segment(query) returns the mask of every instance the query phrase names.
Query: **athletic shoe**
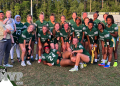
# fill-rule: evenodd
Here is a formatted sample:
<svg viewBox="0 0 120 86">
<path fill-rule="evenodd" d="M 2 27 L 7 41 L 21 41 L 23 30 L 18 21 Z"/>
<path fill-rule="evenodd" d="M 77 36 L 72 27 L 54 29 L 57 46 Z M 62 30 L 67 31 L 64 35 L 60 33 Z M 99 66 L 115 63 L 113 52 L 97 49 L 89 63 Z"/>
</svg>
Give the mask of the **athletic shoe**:
<svg viewBox="0 0 120 86">
<path fill-rule="evenodd" d="M 74 68 L 76 67 L 73 68 L 68 71 L 75 72 L 73 71 L 78 71 L 78 68 Z"/>
<path fill-rule="evenodd" d="M 79 65 L 81 70 L 82 69 L 84 68 L 84 64 L 83 63 Z"/>
<path fill-rule="evenodd" d="M 16 61 L 21 62 L 21 59 L 19 58 L 16 59 L 18 60 Z"/>
<path fill-rule="evenodd" d="M 35 60 L 38 60 L 38 56 L 36 56 Z"/>
<path fill-rule="evenodd" d="M 111 66 L 109 65 L 105 65 L 104 68 L 109 68 Z"/>
<path fill-rule="evenodd" d="M 94 65 L 98 64 L 96 63 L 98 62 L 93 62 Z"/>
<path fill-rule="evenodd" d="M 32 63 L 34 60 L 34 58 L 31 58 Z"/>
<path fill-rule="evenodd" d="M 29 65 L 31 65 L 30 61 L 25 62 Z"/>
<path fill-rule="evenodd" d="M 8 64 L 4 65 L 6 64 L 3 64 L 4 67 L 13 67 L 13 65 Z"/>
<path fill-rule="evenodd" d="M 15 63 L 13 59 L 11 59 L 11 63 Z"/>
<path fill-rule="evenodd" d="M 38 63 L 40 63 L 42 59 L 40 59 L 39 58 Z"/>
<path fill-rule="evenodd" d="M 97 65 L 101 66 L 105 66 L 105 64 L 103 63 Z"/>
<path fill-rule="evenodd" d="M 113 67 L 117 67 L 118 63 L 116 62 L 114 62 Z"/>
<path fill-rule="evenodd" d="M 23 60 L 21 63 L 21 66 L 26 66 L 25 62 Z"/>
<path fill-rule="evenodd" d="M 87 65 L 88 64 L 84 63 L 84 67 L 87 67 Z"/>
</svg>

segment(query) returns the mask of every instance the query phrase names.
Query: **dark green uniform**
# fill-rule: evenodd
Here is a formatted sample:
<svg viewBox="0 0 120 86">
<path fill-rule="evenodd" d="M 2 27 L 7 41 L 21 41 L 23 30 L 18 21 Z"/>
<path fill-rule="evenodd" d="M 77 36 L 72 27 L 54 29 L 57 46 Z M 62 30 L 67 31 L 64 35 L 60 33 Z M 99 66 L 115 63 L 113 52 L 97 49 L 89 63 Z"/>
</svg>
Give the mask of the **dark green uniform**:
<svg viewBox="0 0 120 86">
<path fill-rule="evenodd" d="M 118 32 L 118 28 L 117 24 L 112 24 L 109 29 L 108 25 L 105 26 L 105 28 L 109 33 L 113 33 Z M 111 35 L 112 36 L 112 40 L 114 44 L 114 48 L 116 45 L 116 41 L 119 41 L 119 37 L 120 36 L 114 37 Z"/>
<path fill-rule="evenodd" d="M 57 38 L 60 37 L 60 31 L 59 31 L 55 33 L 55 38 L 54 36 L 51 40 L 51 43 L 55 43 L 54 44 L 58 43 L 58 42 Z M 53 31 L 52 30 L 52 32 L 53 32 Z"/>
<path fill-rule="evenodd" d="M 13 33 L 14 42 L 17 43 L 18 43 L 18 42 L 23 30 L 24 30 L 23 26 L 24 26 L 21 22 L 20 24 L 16 24 L 16 32 Z"/>
<path fill-rule="evenodd" d="M 40 20 L 36 21 L 36 23 L 37 31 L 36 31 L 38 35 L 39 31 L 42 31 L 42 27 L 45 25 L 47 25 L 47 21 L 43 21 L 43 23 L 39 22 L 41 21 Z"/>
<path fill-rule="evenodd" d="M 73 25 L 77 23 L 73 21 L 75 20 L 71 19 L 69 23 L 70 26 L 74 26 Z"/>
<path fill-rule="evenodd" d="M 97 24 L 100 22 L 102 22 L 98 19 L 97 18 L 94 22 Z"/>
<path fill-rule="evenodd" d="M 22 33 L 20 39 L 19 38 L 19 43 L 24 43 L 24 40 L 26 40 L 26 43 L 30 43 L 29 42 L 32 38 L 33 34 L 32 36 L 32 33 L 28 33 L 27 29 L 25 29 Z"/>
<path fill-rule="evenodd" d="M 47 24 L 48 27 L 51 32 L 52 32 L 53 29 L 55 24 L 52 24 L 51 21 L 48 21 Z"/>
<path fill-rule="evenodd" d="M 82 20 L 82 24 L 85 24 L 84 21 L 83 17 Z"/>
<path fill-rule="evenodd" d="M 89 56 L 91 62 L 91 56 L 82 45 L 79 41 L 76 48 L 74 47 L 76 46 L 72 44 L 70 48 L 74 51 L 75 50 L 79 50 L 83 49 L 83 54 L 87 55 L 88 56 Z"/>
<path fill-rule="evenodd" d="M 27 29 L 30 24 L 27 22 L 25 23 L 24 24 L 24 29 Z M 35 33 L 32 37 L 32 41 L 35 41 Z"/>
<path fill-rule="evenodd" d="M 60 66 L 60 62 L 58 65 L 57 62 L 58 57 L 57 50 L 53 49 L 51 49 L 49 54 L 45 53 L 43 54 L 42 59 L 42 60 L 47 62 L 50 63 L 54 64 L 55 65 Z"/>
<path fill-rule="evenodd" d="M 39 38 L 40 36 L 41 42 L 41 43 L 45 43 L 46 40 L 51 39 L 51 35 L 47 33 L 46 34 L 45 36 L 43 33 L 43 31 L 39 31 L 38 36 Z"/>
<path fill-rule="evenodd" d="M 80 42 L 82 40 L 83 32 L 85 32 L 86 28 L 85 26 L 81 24 L 82 25 L 77 26 L 75 23 L 72 27 L 72 32 L 76 33 L 75 34 L 75 37 L 79 37 L 78 38 Z"/>
<path fill-rule="evenodd" d="M 104 46 L 107 47 L 107 40 L 109 40 L 109 43 L 110 47 L 113 47 L 113 42 L 111 40 L 112 38 L 107 30 L 104 29 L 103 32 L 98 31 L 100 40 L 103 41 L 104 41 Z"/>
<path fill-rule="evenodd" d="M 107 23 L 107 22 L 104 21 L 106 20 L 102 21 L 102 22 L 106 27 Z"/>
<path fill-rule="evenodd" d="M 88 29 L 86 29 L 85 34 L 87 36 L 89 36 L 90 42 L 91 44 L 95 44 L 94 43 L 95 36 L 98 36 L 98 31 L 94 26 L 91 31 Z M 98 44 L 98 43 L 97 42 L 97 44 Z"/>
<path fill-rule="evenodd" d="M 70 30 L 70 33 L 66 33 L 65 30 L 66 29 L 61 29 L 60 34 L 61 37 L 63 37 L 64 42 L 69 42 L 69 35 L 72 36 L 72 32 Z"/>
</svg>

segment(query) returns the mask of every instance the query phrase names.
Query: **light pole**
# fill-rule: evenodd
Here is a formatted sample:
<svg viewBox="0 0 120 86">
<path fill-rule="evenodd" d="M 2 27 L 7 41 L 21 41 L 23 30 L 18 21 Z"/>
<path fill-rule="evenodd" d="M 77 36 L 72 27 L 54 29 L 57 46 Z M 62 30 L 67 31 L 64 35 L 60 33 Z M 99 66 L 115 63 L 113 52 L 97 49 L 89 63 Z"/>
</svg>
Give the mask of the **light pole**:
<svg viewBox="0 0 120 86">
<path fill-rule="evenodd" d="M 91 0 L 90 1 L 90 13 L 91 11 Z"/>
<path fill-rule="evenodd" d="M 32 0 L 31 1 L 31 10 L 32 22 L 33 20 L 33 13 L 32 4 Z"/>
</svg>

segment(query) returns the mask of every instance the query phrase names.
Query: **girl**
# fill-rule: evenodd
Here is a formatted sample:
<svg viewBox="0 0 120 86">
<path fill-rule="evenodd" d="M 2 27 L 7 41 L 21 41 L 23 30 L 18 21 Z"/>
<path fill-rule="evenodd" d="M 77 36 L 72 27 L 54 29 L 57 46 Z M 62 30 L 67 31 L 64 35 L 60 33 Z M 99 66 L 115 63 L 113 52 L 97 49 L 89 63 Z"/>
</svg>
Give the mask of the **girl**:
<svg viewBox="0 0 120 86">
<path fill-rule="evenodd" d="M 118 54 L 117 51 L 119 41 L 118 28 L 117 24 L 114 23 L 114 19 L 112 15 L 108 15 L 106 19 L 107 23 L 106 27 L 105 28 L 110 34 L 112 36 L 112 40 L 114 44 L 114 62 L 113 67 L 117 67 L 118 64 L 117 63 Z"/>
<path fill-rule="evenodd" d="M 105 27 L 103 23 L 98 23 L 98 27 L 99 31 L 98 30 L 99 34 L 99 36 L 102 43 L 103 41 L 104 47 L 103 49 L 102 47 L 102 52 L 103 56 L 102 63 L 97 65 L 101 66 L 105 66 L 103 67 L 106 68 L 110 67 L 110 65 L 112 58 L 113 46 L 113 42 L 111 40 L 112 38 L 107 30 L 105 30 Z M 107 65 L 105 65 L 105 62 L 108 54 L 109 52 L 109 57 Z"/>
<path fill-rule="evenodd" d="M 26 65 L 24 61 L 24 57 L 27 52 L 27 56 L 26 60 L 27 62 L 26 63 L 29 65 L 31 65 L 30 61 L 30 57 L 32 53 L 30 52 L 32 51 L 31 46 L 32 36 L 34 35 L 31 35 L 35 33 L 33 32 L 35 28 L 34 24 L 31 24 L 27 27 L 29 28 L 23 31 L 19 41 L 19 44 L 22 52 L 21 56 L 22 62 L 21 61 L 21 66 L 26 66 Z"/>
<path fill-rule="evenodd" d="M 38 21 L 37 20 L 35 24 L 37 28 L 36 33 L 37 35 L 35 36 L 38 36 L 38 32 L 41 31 L 42 31 L 42 27 L 45 25 L 47 25 L 47 21 L 44 20 L 44 13 L 42 11 L 39 16 L 39 20 Z M 36 52 L 36 56 L 35 60 L 38 60 L 38 43 L 37 43 Z M 36 39 L 38 42 L 38 37 L 36 37 Z"/>
<path fill-rule="evenodd" d="M 74 18 L 70 20 L 69 25 L 72 26 L 75 24 L 76 24 L 75 21 L 76 16 L 77 18 L 77 14 L 78 13 L 74 12 L 72 14 L 72 18 Z"/>
<path fill-rule="evenodd" d="M 80 44 L 78 38 L 74 37 L 72 43 L 74 44 L 72 44 L 70 49 L 69 47 L 69 51 L 73 51 L 70 53 L 75 54 L 76 52 L 76 55 L 71 57 L 71 61 L 75 63 L 75 64 L 74 68 L 73 68 L 68 71 L 78 71 L 78 67 L 79 63 L 81 63 L 86 62 L 86 63 L 90 62 L 91 58 L 90 54 L 88 53 L 82 45 L 81 42 Z"/>
<path fill-rule="evenodd" d="M 55 24 L 55 15 L 52 13 L 50 16 L 50 21 L 48 21 L 47 25 L 50 31 L 52 32 L 53 29 Z"/>
<path fill-rule="evenodd" d="M 97 10 L 93 15 L 93 20 L 95 25 L 96 22 L 96 26 L 99 22 L 102 22 L 98 19 L 97 19 L 99 16 L 98 12 L 99 13 Z M 96 28 L 98 28 L 97 26 Z"/>
<path fill-rule="evenodd" d="M 52 40 L 54 44 L 56 50 L 58 50 L 59 47 L 58 43 L 60 39 L 60 24 L 58 23 L 57 22 L 54 26 L 54 27 L 52 32 L 53 36 Z"/>
<path fill-rule="evenodd" d="M 97 64 L 97 51 L 98 41 L 98 37 L 97 39 L 98 35 L 98 30 L 94 27 L 94 23 L 92 19 L 90 19 L 88 23 L 88 28 L 85 33 L 85 34 L 87 37 L 88 42 L 89 46 L 89 53 L 92 54 L 91 50 L 93 46 L 94 48 L 95 46 L 95 59 L 94 64 Z"/>
<path fill-rule="evenodd" d="M 86 27 L 86 31 L 88 29 L 88 25 L 89 19 L 90 18 L 86 17 L 84 19 L 84 26 Z M 87 51 L 89 46 L 88 43 L 87 36 L 85 34 L 84 38 L 85 44 L 85 48 Z"/>
<path fill-rule="evenodd" d="M 61 17 L 60 27 L 61 29 L 64 28 L 64 24 L 66 23 L 65 19 L 66 21 L 66 18 L 63 14 Z"/>
<path fill-rule="evenodd" d="M 16 30 L 17 31 L 13 33 L 14 42 L 17 44 L 13 46 L 12 47 L 10 51 L 11 58 L 11 62 L 14 63 L 13 56 L 14 58 L 14 48 L 16 48 L 17 59 L 19 63 L 21 61 L 20 58 L 20 54 L 19 41 L 18 43 L 19 38 L 22 33 L 23 29 L 24 30 L 22 22 L 21 24 L 21 19 L 20 15 L 16 15 L 15 18 Z"/>
<path fill-rule="evenodd" d="M 62 48 L 63 52 L 67 50 L 70 45 L 71 39 L 72 34 L 68 23 L 65 23 L 64 25 L 64 29 L 61 30 L 60 33 L 62 44 Z"/>
<path fill-rule="evenodd" d="M 104 21 L 101 22 L 105 25 L 107 25 L 106 18 L 108 15 L 109 14 L 105 14 L 103 15 Z"/>
<path fill-rule="evenodd" d="M 33 57 L 34 51 L 34 44 L 36 40 L 36 30 L 34 30 L 34 33 L 32 37 L 31 46 L 32 49 L 31 60 L 34 61 Z M 29 13 L 27 16 L 27 21 L 24 25 L 24 28 L 27 29 L 27 28 L 31 23 L 32 25 L 32 17 Z"/>
<path fill-rule="evenodd" d="M 82 25 L 82 22 L 80 17 L 76 17 L 75 22 L 77 23 L 72 26 L 73 37 L 78 37 L 79 41 L 82 45 L 84 45 L 83 43 L 84 35 L 84 31 L 87 29 L 83 26 L 85 25 Z"/>
<path fill-rule="evenodd" d="M 42 58 L 41 55 L 43 52 L 43 47 L 44 49 L 43 45 L 44 46 L 52 43 L 50 43 L 51 36 L 47 26 L 45 24 L 42 28 L 42 31 L 39 31 L 38 36 L 38 44 L 39 52 L 38 50 L 39 56 L 38 64 L 39 63 L 40 63 Z"/>
</svg>

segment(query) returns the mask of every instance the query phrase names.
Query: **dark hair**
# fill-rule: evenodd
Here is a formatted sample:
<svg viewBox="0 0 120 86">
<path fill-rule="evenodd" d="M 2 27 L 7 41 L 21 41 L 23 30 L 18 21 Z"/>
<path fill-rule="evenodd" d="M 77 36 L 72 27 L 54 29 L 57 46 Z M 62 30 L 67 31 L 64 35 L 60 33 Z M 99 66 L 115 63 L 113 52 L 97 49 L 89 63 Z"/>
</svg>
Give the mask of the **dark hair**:
<svg viewBox="0 0 120 86">
<path fill-rule="evenodd" d="M 60 23 L 55 23 L 53 30 L 53 33 L 52 31 L 54 38 L 56 33 L 55 29 L 55 25 L 58 24 L 59 24 L 60 27 Z M 59 27 L 59 29 L 60 29 L 60 28 Z"/>
<path fill-rule="evenodd" d="M 89 19 L 88 25 L 89 23 L 93 23 L 94 26 L 94 23 L 92 19 Z"/>
<path fill-rule="evenodd" d="M 104 29 L 105 29 L 105 25 L 101 22 L 99 22 L 98 25 L 101 24 L 103 28 Z"/>
<path fill-rule="evenodd" d="M 97 13 L 98 17 L 99 15 L 99 11 L 97 11 L 93 14 Z"/>
<path fill-rule="evenodd" d="M 114 24 L 114 19 L 112 15 L 108 15 L 106 19 L 106 21 L 109 17 L 112 21 L 112 24 Z"/>
<path fill-rule="evenodd" d="M 53 13 L 52 12 L 50 16 L 54 16 L 55 18 L 55 14 Z"/>
<path fill-rule="evenodd" d="M 103 16 L 104 18 L 104 15 L 108 15 L 106 12 Z"/>
<path fill-rule="evenodd" d="M 76 15 L 77 15 L 76 11 L 75 13 L 74 11 L 72 14 L 72 16 L 74 12 Z"/>
<path fill-rule="evenodd" d="M 76 17 L 75 19 L 75 23 L 78 18 L 80 21 L 80 23 L 78 24 L 82 24 L 81 18 L 80 17 Z"/>
</svg>

